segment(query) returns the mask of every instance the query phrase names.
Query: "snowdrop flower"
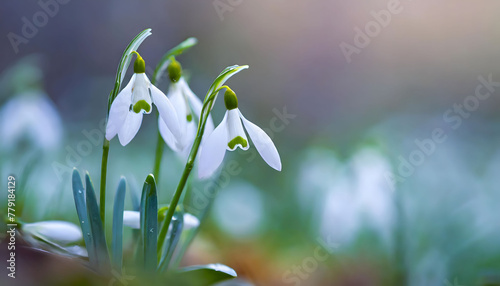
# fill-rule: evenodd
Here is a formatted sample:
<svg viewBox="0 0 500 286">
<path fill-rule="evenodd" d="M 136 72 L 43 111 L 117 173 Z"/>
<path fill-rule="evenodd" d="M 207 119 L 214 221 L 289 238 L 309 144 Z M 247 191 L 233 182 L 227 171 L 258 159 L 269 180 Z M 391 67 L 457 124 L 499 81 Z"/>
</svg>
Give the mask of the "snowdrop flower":
<svg viewBox="0 0 500 286">
<path fill-rule="evenodd" d="M 140 212 L 138 211 L 124 211 L 123 222 L 124 225 L 132 228 L 133 229 L 140 229 Z M 193 215 L 188 213 L 184 213 L 183 218 L 183 230 L 187 230 L 198 227 L 200 223 L 198 219 L 198 218 Z"/>
<path fill-rule="evenodd" d="M 83 237 L 80 227 L 72 223 L 64 221 L 40 221 L 42 222 L 28 223 L 22 225 L 22 229 L 24 232 L 34 236 L 40 237 L 52 242 L 62 245 L 66 245 L 80 241 Z"/>
<path fill-rule="evenodd" d="M 323 237 L 330 238 L 343 245 L 353 242 L 363 229 L 369 229 L 375 232 L 386 247 L 391 245 L 395 219 L 394 198 L 389 185 L 386 180 L 386 174 L 391 171 L 391 166 L 387 159 L 377 149 L 363 148 L 355 153 L 346 166 L 335 173 L 331 173 L 334 180 L 323 180 L 327 190 L 320 205 L 321 212 L 319 222 L 320 231 Z"/>
<path fill-rule="evenodd" d="M 238 108 L 238 101 L 235 93 L 227 87 L 224 96 L 224 100 L 227 110 L 222 121 L 209 136 L 205 141 L 200 152 L 199 166 L 198 169 L 200 178 L 206 178 L 212 175 L 222 162 L 225 155 L 226 150 L 233 151 L 238 147 L 244 150 L 248 150 L 250 146 L 243 128 L 244 125 L 258 152 L 267 164 L 276 170 L 281 171 L 281 163 L 279 154 L 275 146 L 269 136 L 260 128 L 245 118 Z"/>
<path fill-rule="evenodd" d="M 171 82 L 167 96 L 176 110 L 181 133 L 181 137 L 177 138 L 175 137 L 170 129 L 163 120 L 159 119 L 159 130 L 161 135 L 168 146 L 174 151 L 187 156 L 193 143 L 194 142 L 197 130 L 197 122 L 199 119 L 203 105 L 201 101 L 192 91 L 182 75 L 182 69 L 180 64 L 176 60 L 172 58 L 170 63 L 167 68 Z M 205 134 L 209 134 L 214 130 L 214 125 L 211 116 L 208 117 L 205 129 Z"/>
<path fill-rule="evenodd" d="M 62 140 L 63 132 L 62 120 L 56 108 L 49 98 L 41 91 L 37 90 L 31 90 L 22 93 L 9 100 L 0 110 L 0 136 L 2 139 L 0 145 L 4 148 L 8 150 L 15 148 L 19 142 L 26 138 L 36 146 L 44 150 L 51 150 L 57 148 Z"/>
<path fill-rule="evenodd" d="M 129 82 L 117 96 L 112 103 L 110 109 L 108 123 L 106 129 L 106 139 L 111 140 L 117 133 L 121 145 L 125 146 L 135 137 L 141 125 L 144 113 L 149 115 L 152 110 L 152 102 L 156 105 L 161 118 L 171 131 L 176 138 L 180 138 L 180 132 L 176 112 L 170 101 L 165 94 L 151 83 L 145 73 L 145 62 L 137 52 L 133 52 L 137 54 L 137 58 L 134 64 L 134 74 Z"/>
</svg>

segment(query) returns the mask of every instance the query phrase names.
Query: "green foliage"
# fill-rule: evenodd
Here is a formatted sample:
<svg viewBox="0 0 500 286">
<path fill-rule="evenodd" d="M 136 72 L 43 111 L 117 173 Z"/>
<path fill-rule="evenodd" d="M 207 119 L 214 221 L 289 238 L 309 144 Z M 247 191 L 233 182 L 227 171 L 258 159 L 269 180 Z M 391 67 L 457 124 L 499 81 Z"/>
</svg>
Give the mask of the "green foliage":
<svg viewBox="0 0 500 286">
<path fill-rule="evenodd" d="M 140 213 L 141 219 L 141 229 L 143 245 L 144 265 L 146 270 L 156 270 L 157 264 L 157 245 L 158 223 L 158 209 L 156 185 L 153 175 L 148 175 L 145 181 L 142 192 Z"/>
<path fill-rule="evenodd" d="M 125 199 L 126 187 L 126 181 L 123 176 L 120 180 L 116 193 L 115 197 L 113 213 L 112 238 L 112 259 L 113 267 L 119 274 L 121 271 L 123 260 L 123 221 L 124 203 Z"/>
</svg>

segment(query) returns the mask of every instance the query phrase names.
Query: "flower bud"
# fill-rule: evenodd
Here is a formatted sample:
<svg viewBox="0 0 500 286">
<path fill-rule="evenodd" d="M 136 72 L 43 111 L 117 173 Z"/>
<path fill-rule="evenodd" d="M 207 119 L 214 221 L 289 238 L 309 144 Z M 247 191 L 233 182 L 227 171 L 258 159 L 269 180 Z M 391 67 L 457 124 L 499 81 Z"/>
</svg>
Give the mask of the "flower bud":
<svg viewBox="0 0 500 286">
<path fill-rule="evenodd" d="M 179 62 L 175 60 L 176 59 L 172 57 L 168 66 L 167 69 L 169 76 L 172 82 L 176 82 L 180 79 L 182 72 L 182 68 Z"/>
<path fill-rule="evenodd" d="M 232 110 L 233 109 L 238 108 L 238 100 L 235 93 L 228 87 L 227 87 L 224 95 L 224 99 L 225 105 L 228 110 Z"/>
<path fill-rule="evenodd" d="M 145 62 L 141 56 L 136 52 L 135 52 L 137 55 L 137 57 L 134 63 L 134 73 L 145 73 Z"/>
</svg>

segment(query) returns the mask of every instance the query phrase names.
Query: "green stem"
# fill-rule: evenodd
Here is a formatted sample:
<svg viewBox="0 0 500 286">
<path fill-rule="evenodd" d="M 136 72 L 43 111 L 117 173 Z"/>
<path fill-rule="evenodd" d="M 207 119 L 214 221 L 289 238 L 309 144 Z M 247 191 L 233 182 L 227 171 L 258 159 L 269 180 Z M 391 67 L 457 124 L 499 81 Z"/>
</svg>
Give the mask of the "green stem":
<svg viewBox="0 0 500 286">
<path fill-rule="evenodd" d="M 155 176 L 156 183 L 158 186 L 160 170 L 161 162 L 163 154 L 164 146 L 164 142 L 162 138 L 160 133 L 158 132 L 157 142 L 155 158 L 153 172 L 154 178 Z"/>
<path fill-rule="evenodd" d="M 163 244 L 167 234 L 168 228 L 170 224 L 176 208 L 181 197 L 184 188 L 188 178 L 193 168 L 194 164 L 194 160 L 197 154 L 201 140 L 196 140 L 191 150 L 191 153 L 185 167 L 181 178 L 175 193 L 170 204 L 165 220 L 163 224 L 159 235 L 158 246 L 158 251 L 162 251 L 163 247 Z"/>
<path fill-rule="evenodd" d="M 200 122 L 195 140 L 191 149 L 189 157 L 186 164 L 181 178 L 171 202 L 164 222 L 161 229 L 158 239 L 158 251 L 161 253 L 163 249 L 163 245 L 173 216 L 180 199 L 185 186 L 191 172 L 193 168 L 194 164 L 201 142 L 205 128 L 208 117 L 209 117 L 210 111 L 213 105 L 213 100 L 207 100 L 204 105 L 201 113 L 201 117 Z"/>
<path fill-rule="evenodd" d="M 101 167 L 101 171 L 100 192 L 100 212 L 101 220 L 104 227 L 105 225 L 105 212 L 106 188 L 107 166 L 108 157 L 109 149 L 109 141 L 106 139 L 104 139 L 103 144 L 103 151 Z"/>
</svg>

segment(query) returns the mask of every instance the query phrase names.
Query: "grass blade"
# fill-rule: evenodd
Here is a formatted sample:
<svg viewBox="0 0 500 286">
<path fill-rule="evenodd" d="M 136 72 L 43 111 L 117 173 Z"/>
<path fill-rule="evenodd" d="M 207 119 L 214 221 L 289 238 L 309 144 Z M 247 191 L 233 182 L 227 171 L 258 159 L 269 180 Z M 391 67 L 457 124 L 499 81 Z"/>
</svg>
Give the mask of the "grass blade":
<svg viewBox="0 0 500 286">
<path fill-rule="evenodd" d="M 160 272 L 161 271 L 165 271 L 168 267 L 172 258 L 175 249 L 178 243 L 182 233 L 184 221 L 183 220 L 183 211 L 176 211 L 174 215 L 171 223 L 172 227 L 166 239 L 166 249 L 161 258 L 160 264 L 158 268 Z"/>
<path fill-rule="evenodd" d="M 86 200 L 87 212 L 91 231 L 93 239 L 92 241 L 96 256 L 97 260 L 95 265 L 96 269 L 106 271 L 109 267 L 109 255 L 107 249 L 104 230 L 101 219 L 99 213 L 99 209 L 96 198 L 93 185 L 89 175 L 87 171 L 86 176 Z"/>
<path fill-rule="evenodd" d="M 110 94 L 108 100 L 108 115 L 111 104 L 118 94 L 120 89 L 127 70 L 133 55 L 132 56 L 131 52 L 137 50 L 138 48 L 147 37 L 151 35 L 151 29 L 148 28 L 139 33 L 129 44 L 123 53 L 118 68 L 116 76 L 114 88 Z"/>
<path fill-rule="evenodd" d="M 120 180 L 115 197 L 113 213 L 112 238 L 112 261 L 113 267 L 118 273 L 122 273 L 121 272 L 123 261 L 123 219 L 124 205 L 126 189 L 126 180 L 123 176 Z"/>
<path fill-rule="evenodd" d="M 146 270 L 155 271 L 157 266 L 157 244 L 158 222 L 158 208 L 155 178 L 150 174 L 146 179 L 143 188 L 141 200 L 141 208 L 140 212 L 141 222 L 141 228 L 143 245 L 144 265 Z"/>
<path fill-rule="evenodd" d="M 77 213 L 82 232 L 90 263 L 94 265 L 98 262 L 97 261 L 96 252 L 93 243 L 93 239 L 88 218 L 86 206 L 85 195 L 85 190 L 82 183 L 81 179 L 80 174 L 76 168 L 73 169 L 72 180 L 73 194 Z"/>
</svg>

